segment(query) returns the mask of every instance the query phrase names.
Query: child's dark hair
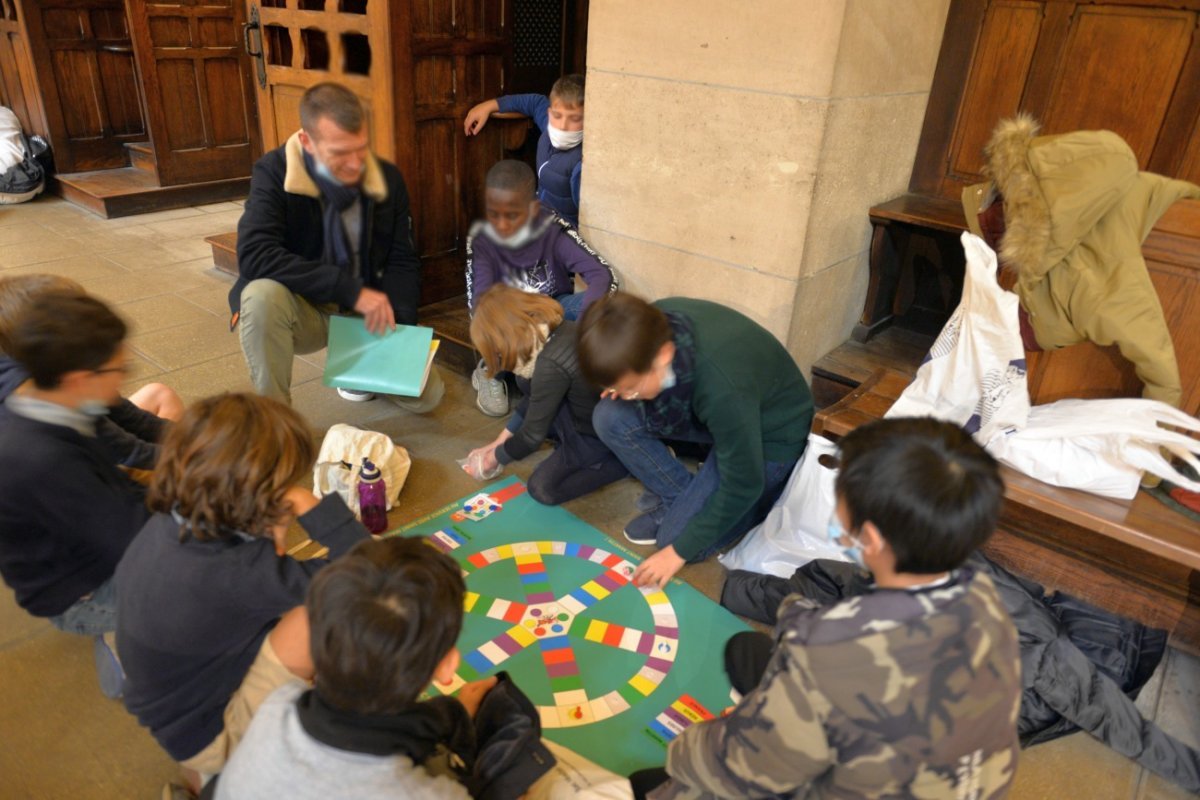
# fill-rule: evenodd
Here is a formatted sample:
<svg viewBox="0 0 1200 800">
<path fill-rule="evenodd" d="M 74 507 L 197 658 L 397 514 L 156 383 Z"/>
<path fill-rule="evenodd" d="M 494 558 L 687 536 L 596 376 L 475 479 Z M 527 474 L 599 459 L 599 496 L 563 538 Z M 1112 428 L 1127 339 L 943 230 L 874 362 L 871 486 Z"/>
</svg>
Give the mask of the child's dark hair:
<svg viewBox="0 0 1200 800">
<path fill-rule="evenodd" d="M 837 494 L 846 504 L 853 531 L 869 521 L 878 529 L 896 556 L 895 571 L 916 574 L 936 574 L 959 567 L 994 532 L 1003 498 L 1003 484 L 996 461 L 959 426 L 929 418 L 896 418 L 877 421 L 855 429 L 840 441 L 840 469 L 836 484 Z"/>
<path fill-rule="evenodd" d="M 637 296 L 623 292 L 614 292 L 591 304 L 580 319 L 577 330 L 577 345 L 578 357 L 583 376 L 594 386 L 606 389 L 627 373 L 645 374 L 651 367 L 654 359 L 663 345 L 672 340 L 672 332 L 666 316 L 661 310 Z"/>
<path fill-rule="evenodd" d="M 38 388 L 48 390 L 57 388 L 65 374 L 75 371 L 99 369 L 116 354 L 127 334 L 126 324 L 103 301 L 72 290 L 55 290 L 38 295 L 37 300 L 18 316 L 9 335 L 9 355 L 24 367 Z"/>
<path fill-rule="evenodd" d="M 550 91 L 549 97 L 551 101 L 556 99 L 565 105 L 571 107 L 580 107 L 584 105 L 584 95 L 585 79 L 583 75 L 578 73 L 572 73 L 561 77 L 554 83 Z"/>
<path fill-rule="evenodd" d="M 310 648 L 315 671 L 315 688 L 325 702 L 341 710 L 363 714 L 395 714 L 412 705 L 430 682 L 438 665 L 455 644 L 462 625 L 465 586 L 457 563 L 418 538 L 391 537 L 360 542 L 349 553 L 318 573 L 309 586 L 306 603 L 310 628 Z"/>
<path fill-rule="evenodd" d="M 520 193 L 532 200 L 536 191 L 536 178 L 532 169 L 524 162 L 512 159 L 506 159 L 498 162 L 490 168 L 486 176 L 485 188 L 503 191 Z"/>
<path fill-rule="evenodd" d="M 189 406 L 181 419 L 168 429 L 147 497 L 147 506 L 154 511 L 177 514 L 185 520 L 182 533 L 203 541 L 233 538 L 238 533 L 269 537 L 271 528 L 291 521 L 291 504 L 285 500 L 285 493 L 310 473 L 317 453 L 308 426 L 296 411 L 279 401 L 246 393 L 227 393 L 202 399 Z"/>
</svg>

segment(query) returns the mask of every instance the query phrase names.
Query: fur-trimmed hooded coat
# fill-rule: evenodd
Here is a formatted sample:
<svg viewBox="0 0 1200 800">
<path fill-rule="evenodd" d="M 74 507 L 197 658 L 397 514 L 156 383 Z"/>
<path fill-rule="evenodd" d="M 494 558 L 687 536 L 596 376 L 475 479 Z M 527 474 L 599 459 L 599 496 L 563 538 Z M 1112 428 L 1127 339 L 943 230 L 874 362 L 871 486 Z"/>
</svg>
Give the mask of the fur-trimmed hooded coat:
<svg viewBox="0 0 1200 800">
<path fill-rule="evenodd" d="M 1006 229 L 998 250 L 1002 265 L 1016 273 L 1016 289 L 1040 347 L 1052 350 L 1089 340 L 1101 346 L 1117 345 L 1144 384 L 1143 396 L 1178 406 L 1183 396 L 1176 357 L 1162 308 L 1141 253 L 1141 244 L 1162 214 L 1178 199 L 1200 197 L 1200 186 L 1139 171 L 1136 157 L 1124 140 L 1111 131 L 1086 131 L 1039 137 L 1037 122 L 1025 115 L 1000 123 L 986 149 L 987 171 L 994 181 L 965 188 L 962 199 L 968 224 L 976 235 L 982 235 L 978 215 L 999 195 L 1003 198 Z"/>
</svg>

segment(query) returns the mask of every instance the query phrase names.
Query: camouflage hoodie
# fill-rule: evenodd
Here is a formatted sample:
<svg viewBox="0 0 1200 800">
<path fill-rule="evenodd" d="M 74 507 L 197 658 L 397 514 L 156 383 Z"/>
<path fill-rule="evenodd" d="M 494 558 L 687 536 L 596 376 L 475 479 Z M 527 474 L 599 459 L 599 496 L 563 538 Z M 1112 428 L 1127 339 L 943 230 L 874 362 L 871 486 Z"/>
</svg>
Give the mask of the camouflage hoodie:
<svg viewBox="0 0 1200 800">
<path fill-rule="evenodd" d="M 725 797 L 844 798 L 921 798 L 929 800 L 990 800 L 1005 796 L 1015 774 L 1018 746 L 1016 725 L 1021 692 L 1017 633 L 989 578 L 964 567 L 948 584 L 917 591 L 879 590 L 823 607 L 794 594 L 783 602 L 776 630 L 777 646 L 760 684 L 725 717 L 687 729 L 668 750 L 667 770 L 673 779 L 650 796 L 654 800 Z"/>
</svg>

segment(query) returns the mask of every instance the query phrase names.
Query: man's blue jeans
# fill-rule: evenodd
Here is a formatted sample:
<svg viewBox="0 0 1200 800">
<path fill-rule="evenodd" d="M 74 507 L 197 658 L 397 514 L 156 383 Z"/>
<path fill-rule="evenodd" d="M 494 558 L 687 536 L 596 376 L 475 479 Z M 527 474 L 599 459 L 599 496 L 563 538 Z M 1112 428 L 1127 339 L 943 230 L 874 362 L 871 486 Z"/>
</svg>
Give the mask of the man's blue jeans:
<svg viewBox="0 0 1200 800">
<path fill-rule="evenodd" d="M 115 580 L 111 577 L 86 597 L 81 599 L 61 614 L 48 620 L 56 627 L 64 632 L 81 635 L 95 636 L 114 631 L 116 627 L 117 606 Z"/>
<path fill-rule="evenodd" d="M 693 517 L 698 514 L 720 484 L 720 467 L 715 451 L 710 453 L 697 474 L 693 475 L 668 449 L 660 435 L 647 428 L 643 403 L 606 399 L 599 402 L 593 414 L 593 425 L 600 439 L 614 452 L 629 471 L 642 482 L 646 490 L 658 496 L 661 505 L 653 513 L 662 517 L 657 534 L 657 546 L 663 548 L 675 542 Z M 746 514 L 716 541 L 697 554 L 691 561 L 699 561 L 733 543 L 762 520 L 781 494 L 796 462 L 776 462 L 764 461 L 764 491 Z M 712 443 L 714 439 L 706 429 L 694 424 L 687 429 L 670 435 L 672 440 Z"/>
</svg>

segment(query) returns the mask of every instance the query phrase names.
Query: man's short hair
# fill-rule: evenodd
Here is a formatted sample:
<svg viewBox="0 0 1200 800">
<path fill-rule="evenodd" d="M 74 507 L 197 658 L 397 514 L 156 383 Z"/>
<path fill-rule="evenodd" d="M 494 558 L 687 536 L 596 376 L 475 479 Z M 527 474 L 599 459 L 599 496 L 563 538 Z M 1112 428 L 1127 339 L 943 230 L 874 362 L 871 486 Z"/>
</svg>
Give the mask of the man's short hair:
<svg viewBox="0 0 1200 800">
<path fill-rule="evenodd" d="M 10 355 L 25 368 L 38 388 L 46 390 L 57 388 L 63 376 L 71 371 L 99 369 L 116 354 L 127 334 L 126 324 L 105 304 L 96 298 L 74 291 L 55 290 L 39 295 L 36 302 L 19 315 L 10 334 Z"/>
<path fill-rule="evenodd" d="M 589 305 L 579 322 L 577 332 L 577 347 L 580 366 L 584 376 L 592 385 L 601 388 L 610 387 L 627 373 L 643 374 L 649 371 L 662 346 L 674 338 L 666 316 L 661 310 L 637 296 L 624 292 L 617 292 L 606 296 Z"/>
<path fill-rule="evenodd" d="M 320 119 L 329 118 L 343 131 L 354 133 L 361 131 L 365 123 L 365 112 L 359 97 L 342 85 L 330 82 L 325 82 L 310 87 L 304 94 L 300 102 L 300 120 L 302 129 L 311 137 L 317 137 L 317 126 Z"/>
<path fill-rule="evenodd" d="M 564 105 L 571 107 L 580 107 L 584 105 L 584 97 L 585 79 L 583 75 L 578 73 L 572 73 L 561 77 L 554 83 L 550 91 L 549 97 L 551 101 L 558 100 Z"/>
<path fill-rule="evenodd" d="M 498 162 L 490 168 L 486 176 L 486 188 L 490 189 L 520 193 L 532 200 L 536 192 L 536 178 L 531 167 L 524 162 L 507 158 Z"/>
<path fill-rule="evenodd" d="M 874 524 L 895 554 L 897 572 L 932 575 L 959 567 L 994 532 L 1003 498 L 1003 484 L 996 461 L 959 426 L 929 418 L 897 418 L 876 421 L 855 429 L 840 441 L 840 469 L 836 484 L 837 494 L 846 504 L 853 531 L 869 521 Z"/>
<path fill-rule="evenodd" d="M 309 587 L 306 603 L 310 628 L 310 646 L 315 672 L 315 688 L 323 700 L 338 709 L 361 714 L 395 714 L 412 705 L 430 682 L 437 666 L 455 644 L 462 625 L 465 585 L 457 563 L 419 538 L 391 537 L 360 542 L 345 556 L 318 572 Z"/>
<path fill-rule="evenodd" d="M 40 296 L 49 292 L 75 292 L 83 295 L 84 289 L 79 284 L 68 278 L 51 274 L 24 274 L 0 279 L 0 355 L 8 355 L 11 350 L 11 332 L 16 321 Z"/>
</svg>

